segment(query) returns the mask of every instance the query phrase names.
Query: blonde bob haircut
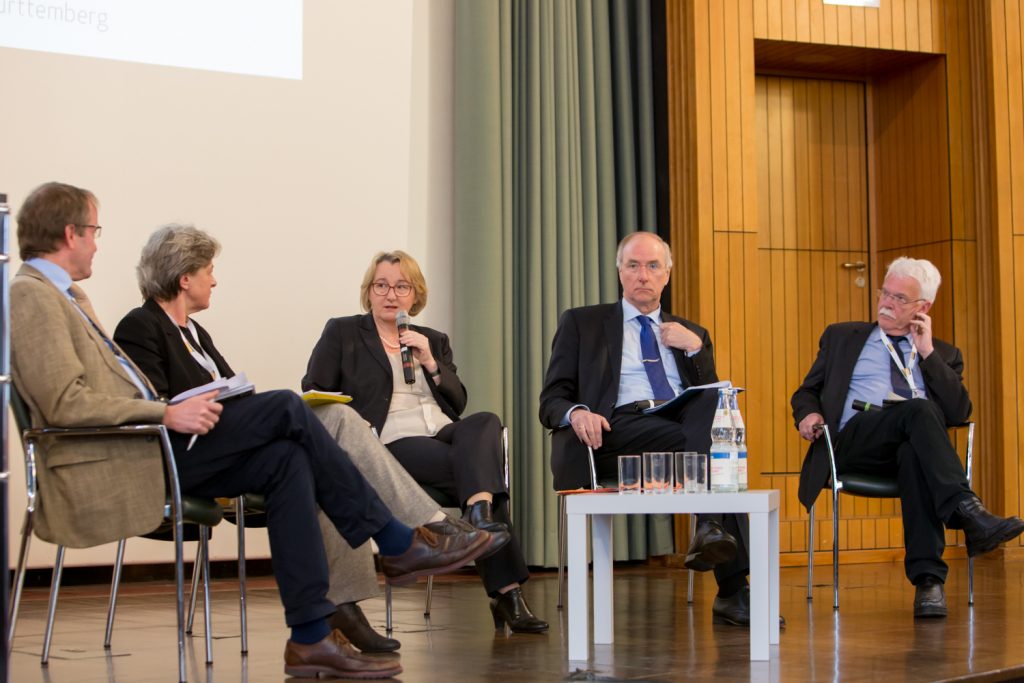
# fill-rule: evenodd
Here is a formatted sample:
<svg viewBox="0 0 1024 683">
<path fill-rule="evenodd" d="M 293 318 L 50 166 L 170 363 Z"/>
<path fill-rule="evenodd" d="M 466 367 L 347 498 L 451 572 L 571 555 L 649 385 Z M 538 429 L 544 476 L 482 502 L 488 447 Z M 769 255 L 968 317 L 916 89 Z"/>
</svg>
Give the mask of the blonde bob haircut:
<svg viewBox="0 0 1024 683">
<path fill-rule="evenodd" d="M 386 252 L 379 252 L 372 258 L 369 266 L 364 276 L 360 290 L 360 300 L 364 311 L 369 312 L 371 308 L 371 286 L 375 278 L 377 266 L 382 263 L 398 264 L 403 277 L 413 288 L 414 294 L 414 300 L 408 312 L 410 316 L 416 316 L 426 306 L 428 292 L 425 279 L 417 262 L 412 256 L 400 249 Z"/>
</svg>

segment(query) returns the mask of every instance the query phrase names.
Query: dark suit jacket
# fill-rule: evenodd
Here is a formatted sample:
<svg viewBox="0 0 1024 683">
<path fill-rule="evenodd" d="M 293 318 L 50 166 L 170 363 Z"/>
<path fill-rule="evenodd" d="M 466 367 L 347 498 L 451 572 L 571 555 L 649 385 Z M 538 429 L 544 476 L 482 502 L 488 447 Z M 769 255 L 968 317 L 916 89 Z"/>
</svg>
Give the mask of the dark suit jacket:
<svg viewBox="0 0 1024 683">
<path fill-rule="evenodd" d="M 623 343 L 623 311 L 621 302 L 570 309 L 562 314 L 552 344 L 552 352 L 540 398 L 540 422 L 553 431 L 552 466 L 555 488 L 560 490 L 589 486 L 590 478 L 585 447 L 571 430 L 559 429 L 566 412 L 575 404 L 584 404 L 592 411 L 610 419 L 618 397 Z M 703 346 L 692 358 L 675 348 L 674 355 L 681 377 L 690 385 L 699 385 L 717 381 L 711 340 L 707 330 L 690 321 L 662 312 L 663 321 L 680 323 L 701 338 Z"/>
<path fill-rule="evenodd" d="M 869 336 L 875 332 L 877 324 L 865 322 L 844 322 L 828 326 L 820 338 L 818 355 L 802 384 L 794 393 L 791 399 L 794 422 L 798 425 L 803 418 L 812 413 L 821 413 L 833 436 L 837 434 L 855 365 Z M 963 359 L 958 348 L 934 338 L 934 352 L 919 363 L 929 398 L 938 404 L 949 426 L 961 424 L 971 415 L 972 405 L 962 381 Z M 798 494 L 800 501 L 809 509 L 814 503 L 820 491 L 827 483 L 831 475 L 826 446 L 823 439 L 818 439 L 809 447 L 802 466 Z"/>
<path fill-rule="evenodd" d="M 183 343 L 178 327 L 154 300 L 148 299 L 142 306 L 127 313 L 115 329 L 114 339 L 148 377 L 161 397 L 168 399 L 184 391 L 210 382 L 212 378 L 209 372 L 195 361 Z M 205 329 L 193 320 L 198 334 L 198 342 L 213 360 L 223 377 L 233 377 L 234 372 L 217 350 Z"/>
<path fill-rule="evenodd" d="M 303 390 L 341 391 L 352 396 L 351 406 L 380 432 L 387 418 L 394 384 L 391 367 L 371 314 L 366 314 L 329 319 L 312 353 L 302 383 Z M 455 422 L 467 405 L 467 392 L 458 377 L 447 335 L 427 327 L 410 325 L 410 328 L 426 336 L 441 375 L 440 385 L 428 377 L 427 385 L 444 413 Z"/>
</svg>

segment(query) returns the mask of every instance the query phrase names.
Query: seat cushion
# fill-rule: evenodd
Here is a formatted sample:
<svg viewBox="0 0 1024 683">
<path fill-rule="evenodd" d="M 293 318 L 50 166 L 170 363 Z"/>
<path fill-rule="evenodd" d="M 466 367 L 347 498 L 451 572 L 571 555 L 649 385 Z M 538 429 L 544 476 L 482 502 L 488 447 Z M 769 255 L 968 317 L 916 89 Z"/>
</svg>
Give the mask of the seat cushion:
<svg viewBox="0 0 1024 683">
<path fill-rule="evenodd" d="M 874 498 L 899 498 L 899 491 L 897 481 L 892 478 L 866 474 L 854 473 L 848 473 L 838 477 L 842 483 L 842 491 L 851 495 Z"/>
</svg>

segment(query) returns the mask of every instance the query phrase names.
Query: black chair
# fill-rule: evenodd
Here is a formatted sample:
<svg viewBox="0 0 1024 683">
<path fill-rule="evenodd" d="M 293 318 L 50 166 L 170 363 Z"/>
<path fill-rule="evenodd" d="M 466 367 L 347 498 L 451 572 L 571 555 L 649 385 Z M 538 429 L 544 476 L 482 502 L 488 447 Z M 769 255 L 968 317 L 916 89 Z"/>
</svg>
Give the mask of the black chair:
<svg viewBox="0 0 1024 683">
<path fill-rule="evenodd" d="M 457 517 L 462 515 L 461 503 L 457 498 L 429 485 L 421 485 L 422 489 L 439 505 L 446 514 Z M 502 427 L 503 476 L 505 484 L 509 491 L 509 499 L 508 504 L 511 510 L 511 488 L 508 427 Z M 390 582 L 385 582 L 386 626 L 386 632 L 390 635 L 393 631 L 392 588 Z M 424 617 L 430 618 L 433 584 L 433 576 L 428 576 Z M 376 436 L 376 431 L 372 426 L 371 428 Z"/>
<path fill-rule="evenodd" d="M 567 539 L 566 532 L 567 521 L 566 496 L 581 492 L 585 489 L 571 490 L 560 490 L 556 489 L 559 521 L 558 532 L 558 590 L 557 609 L 563 609 L 564 605 L 566 554 Z M 618 479 L 609 479 L 599 480 L 596 471 L 596 465 L 592 448 L 583 444 L 577 440 L 576 445 L 586 447 L 588 468 L 590 479 L 590 491 L 605 488 L 618 488 Z M 688 570 L 688 581 L 687 600 L 688 604 L 693 604 L 694 582 L 694 570 Z M 697 515 L 690 514 L 689 533 L 691 540 L 696 532 Z M 561 432 L 564 428 L 554 431 Z"/>
<path fill-rule="evenodd" d="M 869 498 L 899 498 L 899 489 L 896 479 L 876 475 L 849 473 L 842 475 L 837 474 L 833 444 L 828 426 L 821 425 L 827 448 L 831 470 L 831 479 L 828 485 L 832 489 L 833 512 L 833 577 L 834 609 L 839 610 L 839 527 L 840 493 Z M 814 535 L 815 511 L 813 505 L 809 511 L 808 544 L 807 601 L 812 600 L 814 557 Z M 975 422 L 967 422 L 954 428 L 967 428 L 966 473 L 969 486 L 972 481 L 973 469 L 973 442 Z M 968 557 L 968 604 L 973 606 L 973 558 Z"/>
<path fill-rule="evenodd" d="M 185 664 L 184 638 L 185 616 L 183 583 L 184 577 L 183 540 L 185 522 L 198 525 L 199 554 L 202 559 L 205 594 L 209 596 L 208 583 L 209 574 L 207 545 L 209 528 L 218 524 L 222 518 L 221 507 L 213 500 L 181 495 L 172 449 L 166 427 L 158 424 L 145 424 L 67 429 L 61 428 L 31 428 L 28 410 L 12 384 L 11 389 L 11 406 L 22 435 L 25 457 L 27 503 L 18 562 L 13 582 L 9 620 L 8 649 L 12 646 L 26 569 L 26 564 L 33 528 L 35 510 L 41 496 L 36 476 L 36 452 L 43 437 L 58 439 L 122 438 L 127 439 L 156 439 L 161 446 L 168 492 L 164 510 L 165 523 L 151 534 L 170 531 L 175 547 L 176 609 L 178 636 L 178 680 L 183 683 L 187 680 Z M 41 663 L 44 667 L 48 661 L 63 566 L 65 547 L 59 544 L 53 572 Z M 106 624 L 104 647 L 109 649 L 126 539 L 121 539 L 118 543 Z M 206 645 L 206 663 L 212 663 L 212 642 L 210 626 L 210 607 L 208 596 L 205 603 Z"/>
</svg>

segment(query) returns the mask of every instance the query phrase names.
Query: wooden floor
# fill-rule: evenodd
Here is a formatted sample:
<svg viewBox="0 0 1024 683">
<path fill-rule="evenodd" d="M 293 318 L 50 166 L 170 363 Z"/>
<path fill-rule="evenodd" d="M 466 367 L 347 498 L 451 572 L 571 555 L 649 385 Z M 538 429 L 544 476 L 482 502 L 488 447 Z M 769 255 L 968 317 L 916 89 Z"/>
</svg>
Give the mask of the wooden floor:
<svg viewBox="0 0 1024 683">
<path fill-rule="evenodd" d="M 712 579 L 700 574 L 695 605 L 686 604 L 686 573 L 679 570 L 633 566 L 616 568 L 616 643 L 596 648 L 587 666 L 576 672 L 567 663 L 565 616 L 556 609 L 556 575 L 539 573 L 526 587 L 534 610 L 552 622 L 550 634 L 505 636 L 494 631 L 480 584 L 472 575 L 438 579 L 430 623 L 422 617 L 424 586 L 396 590 L 396 635 L 401 641 L 402 681 L 556 681 L 561 680 L 628 681 L 866 681 L 1013 680 L 1024 677 L 1024 560 L 977 563 L 974 609 L 966 605 L 966 562 L 953 561 L 947 590 L 951 612 L 947 619 L 915 622 L 910 611 L 914 590 L 903 578 L 901 565 L 884 564 L 844 566 L 841 612 L 833 612 L 829 567 L 818 567 L 814 602 L 805 600 L 805 569 L 782 569 L 780 604 L 788 623 L 771 662 L 750 663 L 747 634 L 743 629 L 711 625 Z M 46 590 L 26 591 L 12 657 L 12 682 L 72 683 L 174 681 L 175 673 L 172 584 L 156 582 L 125 585 L 110 654 L 101 649 L 106 587 L 66 588 L 59 611 L 49 668 L 41 668 L 38 660 L 45 620 Z M 279 681 L 284 679 L 282 653 L 287 634 L 276 590 L 268 577 L 249 582 L 249 657 L 240 657 L 236 583 L 225 579 L 214 585 L 214 665 L 208 670 L 202 662 L 202 628 L 188 644 L 189 680 L 210 683 Z M 376 599 L 362 603 L 373 624 L 383 626 L 383 600 Z"/>
</svg>

